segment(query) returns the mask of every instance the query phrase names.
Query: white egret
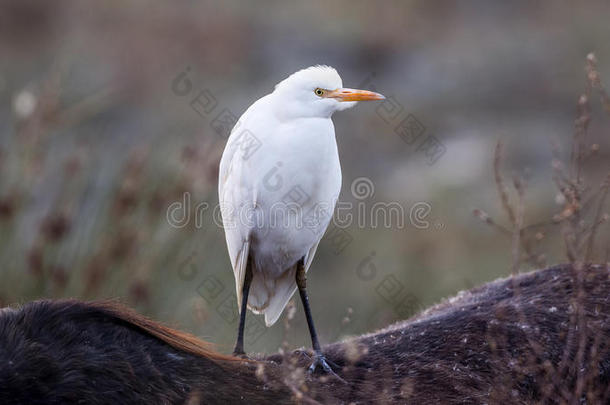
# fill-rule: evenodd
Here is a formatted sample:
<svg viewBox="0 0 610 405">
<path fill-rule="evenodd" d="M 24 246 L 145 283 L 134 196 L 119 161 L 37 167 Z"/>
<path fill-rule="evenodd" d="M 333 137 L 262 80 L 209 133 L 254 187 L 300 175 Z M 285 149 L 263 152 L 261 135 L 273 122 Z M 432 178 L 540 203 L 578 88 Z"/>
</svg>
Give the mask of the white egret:
<svg viewBox="0 0 610 405">
<path fill-rule="evenodd" d="M 247 109 L 231 132 L 220 163 L 219 178 L 219 198 L 227 245 L 235 278 L 240 321 L 234 355 L 244 355 L 243 338 L 246 310 L 264 314 L 266 326 L 270 326 L 276 322 L 290 298 L 298 287 L 304 308 L 315 354 L 309 371 L 313 371 L 319 366 L 332 373 L 321 351 L 310 310 L 306 288 L 306 272 L 310 266 L 320 240 L 330 221 L 341 186 L 341 172 L 332 117 L 333 112 L 351 108 L 359 101 L 385 99 L 382 95 L 371 91 L 343 88 L 341 78 L 334 68 L 326 66 L 313 66 L 295 73 L 276 85 L 274 91 L 258 100 Z"/>
</svg>

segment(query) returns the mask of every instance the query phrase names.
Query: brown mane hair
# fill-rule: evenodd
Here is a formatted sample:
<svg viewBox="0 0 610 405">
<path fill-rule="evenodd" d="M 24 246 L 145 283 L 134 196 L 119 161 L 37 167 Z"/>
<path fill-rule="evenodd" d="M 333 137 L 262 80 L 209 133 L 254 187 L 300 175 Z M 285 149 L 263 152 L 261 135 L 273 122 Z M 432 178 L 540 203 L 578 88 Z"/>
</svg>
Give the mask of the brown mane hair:
<svg viewBox="0 0 610 405">
<path fill-rule="evenodd" d="M 242 359 L 227 355 L 222 354 L 214 350 L 215 345 L 211 343 L 204 341 L 189 333 L 168 327 L 143 315 L 139 314 L 132 309 L 115 300 L 104 300 L 88 302 L 83 303 L 75 300 L 66 300 L 65 303 L 77 303 L 81 305 L 85 305 L 106 315 L 154 337 L 174 348 L 181 351 L 206 358 L 217 362 L 230 361 L 243 361 Z"/>
</svg>

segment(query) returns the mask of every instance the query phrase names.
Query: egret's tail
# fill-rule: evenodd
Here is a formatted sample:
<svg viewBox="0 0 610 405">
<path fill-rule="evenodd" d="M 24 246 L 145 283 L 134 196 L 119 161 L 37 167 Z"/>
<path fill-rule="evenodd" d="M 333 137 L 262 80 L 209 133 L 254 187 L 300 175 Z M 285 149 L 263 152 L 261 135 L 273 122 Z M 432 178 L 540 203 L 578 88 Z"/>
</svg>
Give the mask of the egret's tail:
<svg viewBox="0 0 610 405">
<path fill-rule="evenodd" d="M 266 326 L 271 326 L 277 321 L 285 307 L 297 288 L 295 279 L 296 269 L 296 265 L 284 272 L 281 277 L 273 279 L 266 279 L 259 273 L 254 275 L 251 285 L 248 302 L 248 307 L 256 314 L 265 313 L 265 322 Z"/>
</svg>

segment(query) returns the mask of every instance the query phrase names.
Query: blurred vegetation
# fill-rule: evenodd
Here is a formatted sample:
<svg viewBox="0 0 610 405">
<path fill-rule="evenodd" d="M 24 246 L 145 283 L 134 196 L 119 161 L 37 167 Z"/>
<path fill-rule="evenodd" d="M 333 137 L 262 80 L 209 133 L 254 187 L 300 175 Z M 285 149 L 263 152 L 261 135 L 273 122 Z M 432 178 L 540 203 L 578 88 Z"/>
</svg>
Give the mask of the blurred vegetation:
<svg viewBox="0 0 610 405">
<path fill-rule="evenodd" d="M 591 201 L 601 201 L 609 159 L 608 115 L 604 115 L 590 61 L 583 75 L 585 56 L 593 50 L 600 62 L 595 74 L 610 81 L 609 4 L 589 1 L 586 6 L 552 3 L 511 2 L 506 4 L 477 2 L 436 5 L 426 2 L 317 1 L 304 3 L 236 2 L 136 3 L 14 0 L 0 4 L 0 242 L 0 306 L 44 297 L 119 298 L 150 316 L 191 331 L 229 351 L 235 335 L 234 283 L 222 230 L 213 223 L 212 209 L 203 210 L 203 226 L 192 220 L 182 228 L 171 227 L 166 218 L 168 207 L 191 193 L 190 219 L 197 217 L 197 203 L 216 204 L 217 166 L 226 139 L 215 130 L 214 119 L 224 109 L 238 116 L 256 99 L 272 90 L 273 85 L 295 70 L 319 63 L 336 66 L 348 88 L 363 84 L 397 100 L 403 116 L 411 112 L 446 148 L 446 153 L 432 166 L 415 146 L 405 142 L 395 133 L 396 121 L 386 122 L 376 105 L 361 105 L 334 118 L 345 180 L 340 200 L 358 203 L 349 190 L 353 180 L 364 176 L 372 181 L 375 192 L 365 203 L 398 201 L 407 212 L 417 201 L 430 204 L 429 227 L 348 227 L 351 242 L 341 250 L 325 237 L 308 276 L 314 316 L 323 342 L 369 331 L 406 316 L 460 290 L 509 274 L 514 267 L 523 270 L 568 260 L 560 220 L 553 217 L 573 201 L 557 189 L 558 164 L 570 162 L 574 131 L 582 130 L 582 116 L 588 117 L 579 156 Z M 519 180 L 508 198 L 523 198 L 523 225 L 543 223 L 545 227 L 531 229 L 532 250 L 517 251 L 517 266 L 510 221 L 497 194 L 497 173 Z M 246 350 L 275 351 L 285 339 L 294 346 L 310 344 L 303 314 L 298 310 L 290 330 L 277 325 L 246 338 Z M 597 220 L 597 244 L 587 259 L 607 262 L 608 228 L 604 222 L 607 203 L 574 225 L 589 232 Z M 217 102 L 213 112 L 198 114 L 190 103 L 204 90 Z M 171 83 L 184 71 L 193 86 L 184 94 L 175 91 Z M 387 280 L 393 283 L 399 304 L 387 300 Z M 497 140 L 503 139 L 503 159 L 493 153 Z M 249 314 L 247 328 L 255 330 L 259 319 Z"/>
</svg>

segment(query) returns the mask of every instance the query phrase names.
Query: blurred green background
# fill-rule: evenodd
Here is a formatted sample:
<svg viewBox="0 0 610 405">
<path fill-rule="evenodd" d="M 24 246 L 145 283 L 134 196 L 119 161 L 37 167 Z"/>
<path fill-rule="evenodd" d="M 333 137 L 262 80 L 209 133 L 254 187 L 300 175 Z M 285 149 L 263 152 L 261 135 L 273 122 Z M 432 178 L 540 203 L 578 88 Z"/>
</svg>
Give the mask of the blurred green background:
<svg viewBox="0 0 610 405">
<path fill-rule="evenodd" d="M 472 216 L 475 208 L 483 209 L 496 221 L 510 228 L 500 206 L 493 174 L 493 150 L 498 139 L 504 139 L 507 184 L 515 173 L 526 178 L 526 224 L 550 219 L 562 207 L 552 180 L 552 141 L 560 146 L 559 157 L 568 157 L 578 98 L 585 89 L 585 56 L 595 51 L 602 80 L 610 78 L 610 7 L 607 2 L 513 2 L 337 1 L 283 2 L 189 1 L 185 2 L 119 1 L 95 2 L 13 0 L 0 6 L 0 306 L 46 297 L 93 299 L 118 297 L 141 312 L 219 344 L 220 351 L 231 351 L 237 325 L 234 284 L 222 229 L 213 222 L 213 208 L 217 201 L 217 168 L 225 142 L 222 117 L 240 115 L 253 101 L 270 92 L 275 84 L 296 70 L 316 64 L 332 65 L 341 73 L 345 87 L 371 88 L 388 96 L 392 104 L 365 103 L 334 117 L 343 171 L 343 189 L 339 200 L 369 209 L 377 202 L 397 202 L 404 208 L 405 226 L 350 226 L 324 238 L 310 271 L 308 285 L 318 331 L 323 343 L 370 331 L 406 317 L 459 291 L 511 273 L 511 239 Z M 276 351 L 283 341 L 290 347 L 310 344 L 306 324 L 298 302 L 293 321 L 265 329 L 260 318 L 248 313 L 246 351 Z M 596 188 L 609 167 L 608 117 L 594 100 L 589 140 L 601 147 L 585 164 L 590 186 Z M 541 264 L 566 261 L 557 228 L 541 229 L 536 249 Z M 172 226 L 167 219 L 168 209 L 188 195 L 190 204 L 184 226 Z M 411 143 L 397 134 L 397 127 L 409 114 L 419 122 L 421 135 Z M 440 142 L 443 153 L 432 159 L 419 144 L 427 138 Z M 357 199 L 350 186 L 363 176 L 370 187 L 365 198 Z M 604 260 L 608 229 L 603 228 L 595 260 Z"/>
</svg>

